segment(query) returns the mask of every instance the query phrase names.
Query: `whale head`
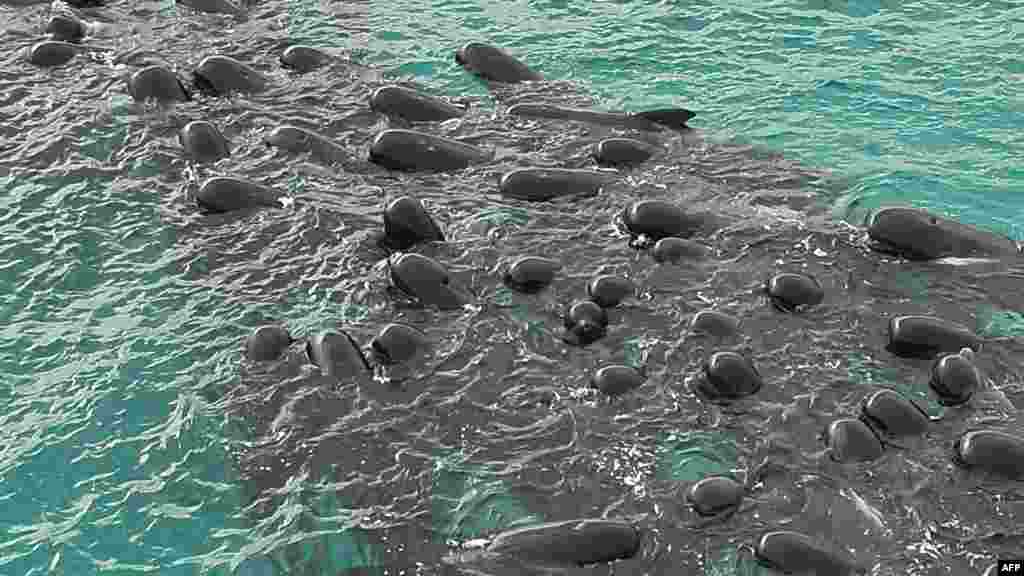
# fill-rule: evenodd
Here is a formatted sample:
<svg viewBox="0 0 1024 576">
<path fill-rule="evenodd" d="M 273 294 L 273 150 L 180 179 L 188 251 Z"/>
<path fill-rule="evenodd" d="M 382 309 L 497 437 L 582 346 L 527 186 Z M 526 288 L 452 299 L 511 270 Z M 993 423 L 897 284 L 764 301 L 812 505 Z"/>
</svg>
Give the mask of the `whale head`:
<svg viewBox="0 0 1024 576">
<path fill-rule="evenodd" d="M 1020 247 L 1012 240 L 1006 237 L 933 214 L 921 209 L 906 207 L 887 207 L 877 211 L 868 220 L 868 234 L 872 242 L 871 247 L 878 251 L 897 255 L 912 260 L 932 260 L 949 257 L 1015 256 L 1020 254 Z"/>
</svg>

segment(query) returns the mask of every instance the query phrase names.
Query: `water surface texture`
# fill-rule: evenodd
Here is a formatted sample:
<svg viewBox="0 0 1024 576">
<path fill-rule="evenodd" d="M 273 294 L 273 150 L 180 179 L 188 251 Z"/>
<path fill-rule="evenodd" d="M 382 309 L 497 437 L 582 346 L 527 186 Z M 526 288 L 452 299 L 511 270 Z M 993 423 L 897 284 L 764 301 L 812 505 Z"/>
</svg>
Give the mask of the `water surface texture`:
<svg viewBox="0 0 1024 576">
<path fill-rule="evenodd" d="M 0 1 L 0 232 L 0 504 L 0 575 L 158 575 L 523 574 L 529 569 L 476 557 L 459 545 L 514 527 L 581 517 L 630 518 L 646 532 L 640 555 L 616 565 L 569 569 L 572 574 L 768 575 L 750 561 L 749 548 L 766 529 L 800 530 L 847 552 L 876 575 L 979 575 L 998 557 L 1024 557 L 1024 483 L 988 477 L 953 466 L 951 445 L 962 431 L 983 426 L 1024 435 L 1024 295 L 1020 262 L 909 263 L 868 250 L 861 223 L 873 208 L 892 203 L 919 206 L 1022 240 L 1024 7 L 1014 2 L 767 0 L 722 2 L 260 0 L 242 17 L 200 13 L 167 1 L 115 2 L 79 13 L 97 26 L 86 44 L 110 50 L 79 54 L 63 67 L 39 68 L 23 60 L 22 49 L 41 39 L 49 16 L 67 5 Z M 494 160 L 456 172 L 424 175 L 388 172 L 365 161 L 372 137 L 393 124 L 366 106 L 373 89 L 397 81 L 468 106 L 466 118 L 417 128 L 496 151 Z M 442 262 L 475 297 L 463 310 L 413 308 L 389 291 L 384 250 L 373 242 L 385 203 L 406 193 L 421 198 L 449 240 L 412 249 Z M 977 359 L 988 383 L 966 407 L 942 407 L 928 387 L 929 362 L 896 358 L 884 350 L 887 320 L 898 314 L 934 314 L 965 325 L 987 338 Z M 534 203 L 504 199 L 496 193 L 499 175 L 524 166 L 593 167 L 588 147 L 610 134 L 642 137 L 668 150 L 660 159 L 623 174 L 595 196 Z M 822 434 L 833 419 L 857 416 L 861 400 L 882 387 L 900 391 L 936 419 L 925 436 L 902 440 L 873 462 L 841 465 L 828 457 Z M 167 109 L 133 102 L 122 79 L 143 64 L 163 61 L 186 77 L 203 56 L 237 57 L 271 78 L 265 93 L 196 99 Z M 345 329 L 365 348 L 387 322 L 408 323 L 426 332 L 429 348 L 409 364 L 338 382 L 306 363 L 302 339 L 319 331 Z M 714 249 L 711 259 L 681 265 L 661 264 L 631 244 L 618 219 L 623 207 L 653 198 L 717 215 L 716 227 L 697 238 Z M 507 117 L 507 105 L 535 100 L 612 111 L 684 106 L 696 111 L 694 138 Z M 560 313 L 597 274 L 624 274 L 640 288 L 636 297 L 611 310 L 608 336 L 583 349 L 562 342 Z M 766 383 L 756 396 L 724 408 L 701 401 L 690 390 L 704 360 L 717 350 L 738 350 L 754 360 Z M 287 193 L 295 202 L 257 211 L 207 216 L 189 196 L 211 174 L 250 178 Z M 453 50 L 471 39 L 503 46 L 548 78 L 548 82 L 491 88 L 456 65 Z M 747 504 L 734 517 L 701 527 L 683 498 L 688 486 L 713 473 L 751 481 Z M 760 290 L 768 276 L 785 270 L 812 274 L 826 290 L 823 304 L 795 316 L 772 309 Z M 332 165 L 264 145 L 264 134 L 285 123 L 328 135 L 352 154 Z M 215 123 L 230 141 L 232 156 L 213 165 L 192 166 L 177 143 L 178 128 L 200 118 Z M 512 292 L 500 280 L 505 265 L 526 254 L 558 259 L 563 265 L 553 285 L 536 296 Z M 244 337 L 263 324 L 284 324 L 298 340 L 280 362 L 244 363 Z M 647 367 L 647 383 L 612 402 L 587 389 L 592 373 L 609 363 Z M 282 69 L 276 58 L 290 43 L 320 46 L 343 56 L 338 64 L 301 76 Z M 742 318 L 740 335 L 722 340 L 687 332 L 693 314 L 712 307 Z"/>
</svg>

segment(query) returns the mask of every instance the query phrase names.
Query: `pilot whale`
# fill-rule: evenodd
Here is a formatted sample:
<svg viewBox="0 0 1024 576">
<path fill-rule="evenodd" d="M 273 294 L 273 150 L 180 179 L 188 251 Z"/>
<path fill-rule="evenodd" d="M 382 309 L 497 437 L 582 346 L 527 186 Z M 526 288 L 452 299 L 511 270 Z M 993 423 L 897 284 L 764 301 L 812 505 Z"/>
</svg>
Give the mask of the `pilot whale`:
<svg viewBox="0 0 1024 576">
<path fill-rule="evenodd" d="M 948 257 L 996 257 L 1015 256 L 1020 254 L 1020 246 L 1009 238 L 946 218 L 934 214 L 922 209 L 907 207 L 885 207 L 874 213 L 868 225 L 868 234 L 873 243 L 872 248 L 878 251 L 894 254 L 910 260 L 933 260 Z"/>
<path fill-rule="evenodd" d="M 631 113 L 604 112 L 558 106 L 542 103 L 519 103 L 508 108 L 507 113 L 512 116 L 546 119 L 569 120 L 608 126 L 634 129 L 643 131 L 656 132 L 669 128 L 679 130 L 689 130 L 687 122 L 695 116 L 695 112 L 680 108 L 670 108 Z"/>
</svg>

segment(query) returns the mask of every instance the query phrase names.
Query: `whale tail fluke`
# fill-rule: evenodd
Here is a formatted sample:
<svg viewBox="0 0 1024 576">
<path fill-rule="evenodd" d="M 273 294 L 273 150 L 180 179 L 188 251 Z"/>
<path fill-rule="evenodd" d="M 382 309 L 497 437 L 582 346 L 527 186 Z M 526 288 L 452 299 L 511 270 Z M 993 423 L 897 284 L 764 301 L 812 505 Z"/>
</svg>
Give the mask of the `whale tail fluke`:
<svg viewBox="0 0 1024 576">
<path fill-rule="evenodd" d="M 691 128 L 685 123 L 697 115 L 695 112 L 681 108 L 668 108 L 634 113 L 636 117 L 640 117 L 657 124 L 676 129 L 687 129 Z"/>
</svg>

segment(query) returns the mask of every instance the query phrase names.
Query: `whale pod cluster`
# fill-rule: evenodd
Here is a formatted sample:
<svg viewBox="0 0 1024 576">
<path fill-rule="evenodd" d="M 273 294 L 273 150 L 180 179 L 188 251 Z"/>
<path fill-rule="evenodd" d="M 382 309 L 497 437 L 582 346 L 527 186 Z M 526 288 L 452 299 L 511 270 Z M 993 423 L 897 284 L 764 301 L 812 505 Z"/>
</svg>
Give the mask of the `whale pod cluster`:
<svg viewBox="0 0 1024 576">
<path fill-rule="evenodd" d="M 437 260 L 408 250 L 422 244 L 449 240 L 419 199 L 403 195 L 384 205 L 381 246 L 390 251 L 385 262 L 392 291 L 422 306 L 457 311 L 477 298 Z M 634 558 L 640 551 L 643 530 L 624 520 L 585 518 L 519 528 L 493 536 L 485 551 L 540 563 L 579 566 Z M 968 403 L 984 383 L 973 361 L 982 341 L 965 327 L 931 316 L 898 316 L 890 319 L 886 350 L 898 357 L 934 360 L 929 385 L 940 403 L 951 407 Z M 1020 247 L 1010 239 L 914 208 L 891 207 L 876 211 L 866 228 L 875 250 L 914 260 L 983 256 L 1018 256 Z M 185 77 L 162 63 L 141 67 L 127 78 L 127 91 L 136 101 L 185 102 L 197 98 L 259 93 L 271 89 L 274 79 L 256 68 L 225 54 L 207 56 Z M 832 458 L 840 462 L 868 461 L 882 456 L 890 439 L 925 434 L 931 421 L 921 408 L 895 391 L 882 389 L 864 398 L 858 416 L 838 419 L 827 425 L 824 441 Z M 427 334 L 415 326 L 396 322 L 384 325 L 368 344 L 369 355 L 346 330 L 321 332 L 306 338 L 303 350 L 309 363 L 331 377 L 348 378 L 369 374 L 373 368 L 410 362 L 431 345 Z M 715 226 L 711 217 L 666 200 L 646 199 L 624 206 L 618 218 L 630 236 L 652 243 L 651 256 L 659 264 L 708 260 L 715 248 L 695 239 Z M 402 125 L 376 133 L 364 158 L 381 169 L 408 172 L 453 172 L 493 162 L 494 150 Z M 527 166 L 504 173 L 497 182 L 497 193 L 506 200 L 532 202 L 596 196 L 623 178 L 614 170 Z M 854 575 L 868 572 L 845 552 L 825 546 L 819 538 L 791 531 L 768 531 L 755 543 L 756 560 L 784 574 Z M 638 286 L 624 275 L 600 274 L 586 284 L 586 298 L 575 299 L 562 311 L 565 343 L 587 347 L 607 335 L 610 310 L 637 296 Z M 695 113 L 682 108 L 629 113 L 605 112 L 524 101 L 509 107 L 505 115 L 522 119 L 579 122 L 656 134 L 671 130 L 686 132 Z M 733 350 L 713 349 L 703 362 L 693 392 L 708 402 L 724 404 L 757 395 L 767 384 L 751 359 Z M 1024 478 L 1024 437 L 983 428 L 966 432 L 952 446 L 952 460 L 960 466 L 1014 479 Z M 436 123 L 465 117 L 467 109 L 408 87 L 395 85 L 379 87 L 368 97 L 367 109 L 401 123 Z M 215 176 L 204 180 L 193 198 L 202 210 L 217 213 L 286 205 L 287 195 L 271 186 L 234 176 Z M 92 48 L 81 43 L 93 34 L 93 25 L 74 16 L 56 15 L 45 26 L 50 38 L 26 48 L 26 59 L 37 66 L 60 66 Z M 502 49 L 472 41 L 455 51 L 455 60 L 467 70 L 493 83 L 542 82 L 544 77 Z M 358 154 L 315 130 L 286 124 L 271 129 L 264 137 L 265 145 L 334 165 Z M 810 312 L 826 300 L 826 289 L 814 276 L 787 271 L 769 278 L 762 288 L 774 308 L 785 313 Z M 722 517 L 738 511 L 748 488 L 727 476 L 708 476 L 688 487 L 685 498 L 697 516 Z M 624 170 L 658 158 L 664 149 L 638 137 L 604 137 L 587 152 L 597 166 Z M 507 287 L 530 296 L 541 292 L 557 280 L 562 260 L 528 255 L 511 263 L 501 277 Z M 214 162 L 232 155 L 228 141 L 213 123 L 193 120 L 178 132 L 183 152 L 196 162 Z M 245 341 L 243 357 L 250 362 L 279 361 L 297 341 L 282 325 L 259 326 Z M 647 370 L 610 363 L 594 372 L 589 384 L 605 396 L 622 396 L 642 387 L 647 380 Z M 741 334 L 742 320 L 721 310 L 705 309 L 692 314 L 688 331 L 724 339 Z M 328 52 L 311 46 L 292 45 L 280 52 L 279 64 L 295 73 L 309 73 L 339 60 Z M 227 0 L 178 0 L 195 10 L 239 15 L 245 11 Z M 99 3 L 80 0 L 68 3 L 77 7 Z"/>
<path fill-rule="evenodd" d="M 425 243 L 445 243 L 448 238 L 422 203 L 410 195 L 391 200 L 384 209 L 381 245 L 394 252 L 386 259 L 391 288 L 419 305 L 454 311 L 476 299 L 438 260 L 408 250 Z M 594 518 L 554 522 L 502 532 L 490 539 L 485 552 L 543 564 L 578 566 L 633 558 L 639 550 L 643 532 L 627 521 Z M 891 317 L 884 349 L 897 357 L 933 361 L 929 385 L 939 403 L 953 407 L 969 402 L 983 384 L 974 356 L 982 341 L 966 328 L 938 317 L 906 315 Z M 868 462 L 880 458 L 898 439 L 925 435 L 933 421 L 917 404 L 895 391 L 882 388 L 863 397 L 857 413 L 828 422 L 822 440 L 831 459 L 840 463 Z M 1013 252 L 1016 248 L 1001 239 L 915 211 L 883 210 L 873 218 L 867 232 L 878 250 L 915 259 Z M 626 205 L 619 214 L 622 227 L 661 265 L 707 261 L 715 248 L 694 238 L 715 228 L 709 217 L 664 200 L 647 199 Z M 368 356 L 345 331 L 313 335 L 305 344 L 308 360 L 329 375 L 349 377 L 370 372 L 372 367 L 409 362 L 430 345 L 428 335 L 412 325 L 391 322 L 371 340 Z M 455 171 L 490 162 L 494 153 L 476 146 L 414 129 L 384 129 L 373 139 L 367 160 L 389 170 L 419 172 Z M 795 531 L 765 532 L 755 544 L 755 558 L 761 564 L 784 574 L 857 575 L 867 571 L 845 552 L 824 544 L 822 539 Z M 576 168 L 526 167 L 507 172 L 498 180 L 497 191 L 505 199 L 534 202 L 598 195 L 618 177 L 606 172 Z M 599 273 L 586 284 L 586 297 L 573 300 L 562 311 L 565 343 L 583 348 L 600 340 L 609 332 L 609 311 L 638 296 L 638 286 L 627 276 Z M 694 379 L 693 394 L 709 403 L 728 404 L 757 395 L 767 384 L 751 358 L 732 349 L 712 349 Z M 1024 438 L 984 428 L 963 433 L 952 448 L 951 461 L 965 468 L 1017 479 L 1024 476 Z M 544 120 L 567 120 L 655 131 L 672 126 L 682 130 L 693 113 L 662 111 L 649 115 L 605 113 L 527 102 L 510 107 L 508 115 Z M 404 86 L 384 86 L 370 95 L 370 110 L 401 122 L 441 122 L 465 116 L 466 110 Z M 767 279 L 761 289 L 775 311 L 812 316 L 827 297 L 827 289 L 813 276 L 800 272 L 781 272 Z M 750 489 L 731 477 L 712 475 L 691 484 L 685 492 L 685 500 L 698 518 L 723 520 L 738 512 Z M 457 51 L 456 59 L 468 69 L 492 82 L 541 81 L 542 77 L 500 49 L 472 42 Z M 199 204 L 214 212 L 279 202 L 278 194 L 259 185 L 223 178 L 209 180 L 200 191 Z M 501 267 L 501 282 L 510 289 L 525 295 L 539 295 L 557 280 L 564 264 L 558 259 L 526 254 Z M 593 147 L 592 156 L 597 165 L 623 169 L 655 158 L 660 149 L 645 141 L 622 137 L 602 139 Z M 266 136 L 266 144 L 297 153 L 311 152 L 328 163 L 346 153 L 340 145 L 299 127 L 281 126 Z M 647 383 L 647 368 L 605 363 L 590 376 L 589 387 L 611 398 L 627 395 Z M 742 333 L 742 320 L 722 310 L 704 309 L 692 314 L 687 330 L 693 334 L 728 340 Z M 295 341 L 280 327 L 262 327 L 248 339 L 247 356 L 254 361 L 272 360 Z M 210 126 L 195 124 L 182 133 L 183 147 L 199 160 L 227 154 Z M 930 244 L 889 228 L 911 225 L 927 227 Z M 245 81 L 224 82 L 218 91 L 246 89 Z M 245 73 L 224 65 L 225 74 L 245 77 Z M 172 89 L 170 76 L 154 71 Z"/>
</svg>

